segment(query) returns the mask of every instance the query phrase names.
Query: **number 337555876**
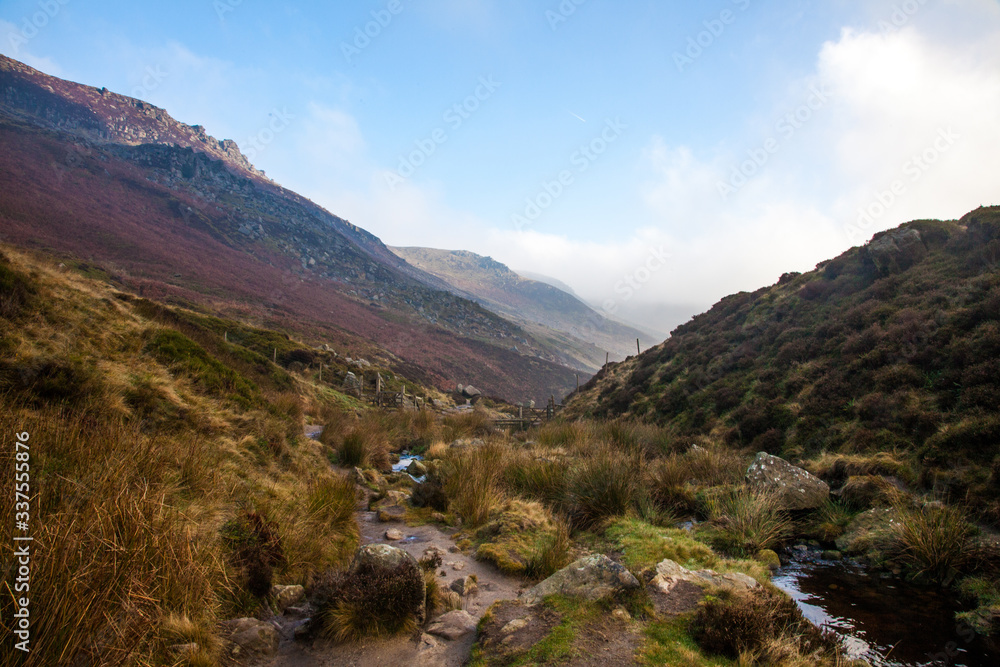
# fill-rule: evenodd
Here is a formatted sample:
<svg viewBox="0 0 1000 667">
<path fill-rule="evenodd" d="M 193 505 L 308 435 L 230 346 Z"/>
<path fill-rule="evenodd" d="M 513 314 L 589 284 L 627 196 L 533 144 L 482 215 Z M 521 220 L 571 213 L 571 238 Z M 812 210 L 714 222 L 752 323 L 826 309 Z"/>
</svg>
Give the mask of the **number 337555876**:
<svg viewBox="0 0 1000 667">
<path fill-rule="evenodd" d="M 29 447 L 27 443 L 28 433 L 22 433 L 17 436 L 15 459 L 16 463 L 15 508 L 16 516 L 15 521 L 27 521 L 30 508 L 29 500 L 30 484 L 30 472 Z"/>
</svg>

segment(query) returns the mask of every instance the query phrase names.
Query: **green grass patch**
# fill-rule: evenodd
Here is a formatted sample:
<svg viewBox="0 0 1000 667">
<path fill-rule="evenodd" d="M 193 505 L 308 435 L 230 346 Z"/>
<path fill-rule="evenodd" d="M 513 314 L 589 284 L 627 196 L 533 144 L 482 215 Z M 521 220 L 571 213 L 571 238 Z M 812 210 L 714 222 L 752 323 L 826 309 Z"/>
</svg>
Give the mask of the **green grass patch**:
<svg viewBox="0 0 1000 667">
<path fill-rule="evenodd" d="M 738 664 L 721 656 L 705 656 L 689 633 L 691 615 L 683 615 L 649 623 L 644 630 L 646 640 L 639 656 L 639 664 L 652 666 L 669 665 L 676 667 L 726 667 Z"/>
</svg>

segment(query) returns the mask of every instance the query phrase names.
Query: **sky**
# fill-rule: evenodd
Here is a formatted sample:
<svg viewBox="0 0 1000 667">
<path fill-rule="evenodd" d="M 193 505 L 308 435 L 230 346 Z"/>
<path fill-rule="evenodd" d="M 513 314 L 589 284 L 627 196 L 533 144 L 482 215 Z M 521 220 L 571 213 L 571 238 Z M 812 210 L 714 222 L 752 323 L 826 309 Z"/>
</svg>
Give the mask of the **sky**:
<svg viewBox="0 0 1000 667">
<path fill-rule="evenodd" d="M 565 282 L 604 314 L 666 332 L 729 294 L 774 284 L 785 271 L 807 271 L 885 229 L 920 218 L 955 219 L 981 205 L 1000 205 L 1000 0 L 715 0 L 695 2 L 640 0 L 363 0 L 336 2 L 237 0 L 176 0 L 170 3 L 70 0 L 0 0 L 0 52 L 53 75 L 145 99 L 220 139 L 233 139 L 267 176 L 377 235 L 388 245 L 465 249 Z"/>
</svg>

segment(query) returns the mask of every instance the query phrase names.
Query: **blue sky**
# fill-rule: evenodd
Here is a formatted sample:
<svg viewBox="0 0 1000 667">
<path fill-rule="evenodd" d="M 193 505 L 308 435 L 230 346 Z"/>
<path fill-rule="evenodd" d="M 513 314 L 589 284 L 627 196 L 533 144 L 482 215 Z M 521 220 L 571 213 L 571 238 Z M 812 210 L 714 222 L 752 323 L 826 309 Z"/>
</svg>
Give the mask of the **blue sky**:
<svg viewBox="0 0 1000 667">
<path fill-rule="evenodd" d="M 995 0 L 806 0 L 678 2 L 625 0 L 384 0 L 344 3 L 205 0 L 162 3 L 3 0 L 0 4 L 0 51 L 52 74 L 147 99 L 186 123 L 204 125 L 212 136 L 234 139 L 270 177 L 380 236 L 388 244 L 468 249 L 563 281 L 607 313 L 666 330 L 727 294 L 771 284 L 786 270 L 807 270 L 883 229 L 917 217 L 956 217 L 981 204 L 996 204 L 1000 162 L 1000 4 Z"/>
</svg>

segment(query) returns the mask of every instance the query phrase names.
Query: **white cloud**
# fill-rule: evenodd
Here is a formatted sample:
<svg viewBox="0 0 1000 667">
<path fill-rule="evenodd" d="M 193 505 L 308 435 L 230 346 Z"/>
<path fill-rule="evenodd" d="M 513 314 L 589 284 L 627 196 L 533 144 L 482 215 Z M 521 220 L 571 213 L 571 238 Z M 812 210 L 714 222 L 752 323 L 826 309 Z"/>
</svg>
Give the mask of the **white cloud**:
<svg viewBox="0 0 1000 667">
<path fill-rule="evenodd" d="M 0 19 L 0 53 L 20 61 L 27 65 L 52 76 L 65 77 L 65 72 L 55 60 L 50 57 L 38 56 L 27 50 L 30 46 L 30 41 L 25 38 L 21 28 L 10 22 Z"/>
</svg>

